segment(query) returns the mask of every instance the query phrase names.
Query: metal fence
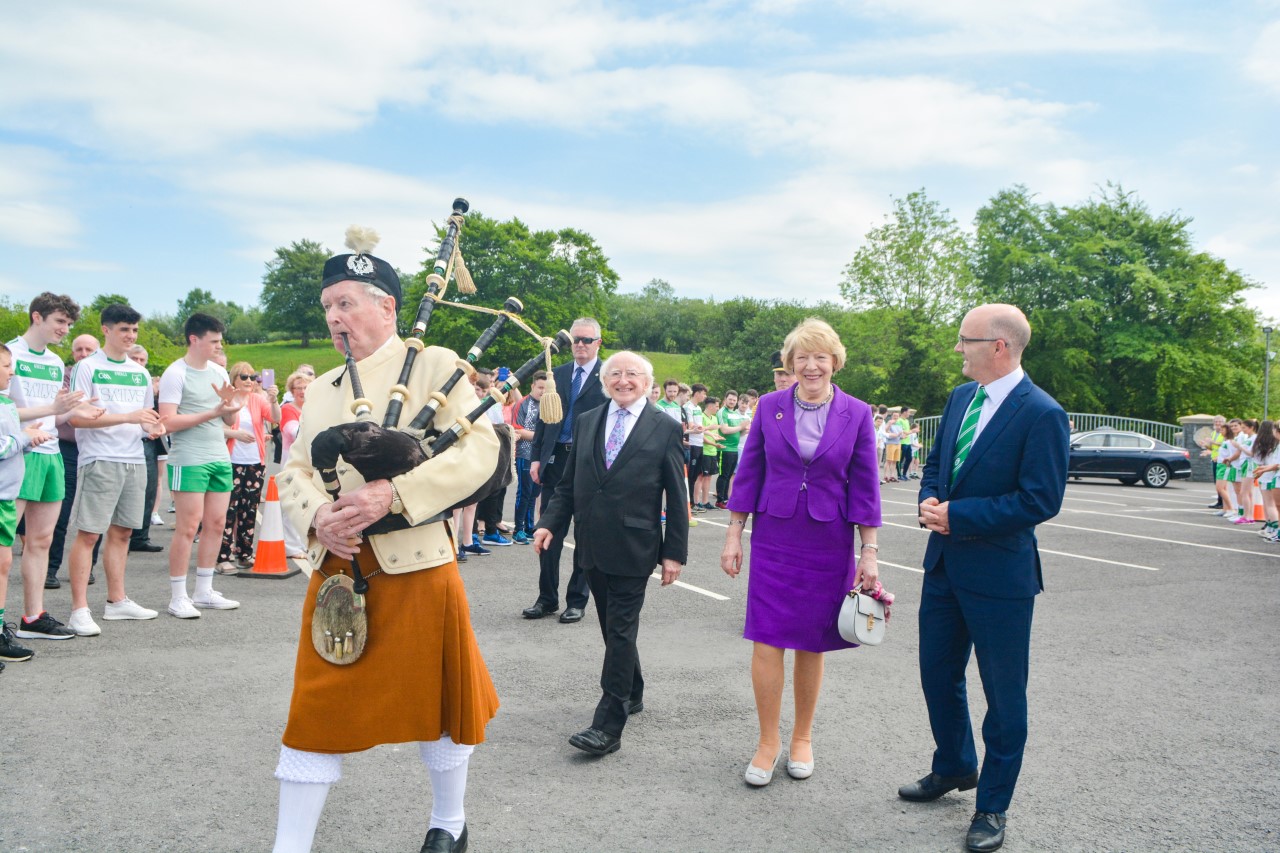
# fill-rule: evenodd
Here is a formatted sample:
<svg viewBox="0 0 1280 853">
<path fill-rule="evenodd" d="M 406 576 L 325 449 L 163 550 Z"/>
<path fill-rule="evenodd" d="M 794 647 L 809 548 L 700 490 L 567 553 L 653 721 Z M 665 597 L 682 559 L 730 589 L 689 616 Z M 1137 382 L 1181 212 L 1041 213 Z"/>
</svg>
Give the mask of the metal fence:
<svg viewBox="0 0 1280 853">
<path fill-rule="evenodd" d="M 1072 422 L 1076 432 L 1085 432 L 1105 426 L 1124 431 L 1137 432 L 1178 447 L 1183 446 L 1183 429 L 1181 425 L 1127 417 L 1092 413 L 1078 413 L 1068 412 L 1068 417 Z M 914 423 L 920 427 L 921 443 L 926 453 L 930 448 L 940 420 L 940 415 L 914 419 Z"/>
</svg>

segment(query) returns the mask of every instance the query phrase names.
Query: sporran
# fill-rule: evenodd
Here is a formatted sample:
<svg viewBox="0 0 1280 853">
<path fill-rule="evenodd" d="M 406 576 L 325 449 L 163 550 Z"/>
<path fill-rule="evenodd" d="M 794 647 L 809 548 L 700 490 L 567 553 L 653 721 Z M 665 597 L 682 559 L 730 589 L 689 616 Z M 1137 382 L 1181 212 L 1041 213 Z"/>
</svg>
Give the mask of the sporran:
<svg viewBox="0 0 1280 853">
<path fill-rule="evenodd" d="M 353 578 L 344 574 L 334 574 L 326 579 L 318 588 L 312 620 L 312 639 L 314 648 L 323 659 L 337 665 L 353 664 L 361 656 L 367 643 L 368 629 L 365 597 L 355 592 Z"/>
</svg>

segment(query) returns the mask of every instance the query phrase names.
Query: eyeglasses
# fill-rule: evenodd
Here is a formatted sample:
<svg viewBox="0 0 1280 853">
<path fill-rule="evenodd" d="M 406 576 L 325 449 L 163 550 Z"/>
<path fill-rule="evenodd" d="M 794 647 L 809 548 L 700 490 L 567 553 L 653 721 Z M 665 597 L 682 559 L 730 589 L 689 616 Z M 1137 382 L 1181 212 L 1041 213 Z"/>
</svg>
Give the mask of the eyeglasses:
<svg viewBox="0 0 1280 853">
<path fill-rule="evenodd" d="M 961 345 L 965 345 L 978 342 L 996 342 L 1004 339 L 999 338 L 981 338 L 967 337 L 962 335 L 958 335 L 958 343 Z"/>
<path fill-rule="evenodd" d="M 610 371 L 605 375 L 607 379 L 615 380 L 620 379 L 624 376 L 629 379 L 639 379 L 646 376 L 645 371 L 631 369 L 625 370 L 620 370 L 616 369 Z"/>
<path fill-rule="evenodd" d="M 239 379 L 243 381 L 247 381 L 251 380 L 257 382 L 260 378 L 260 374 L 244 374 L 239 374 Z"/>
<path fill-rule="evenodd" d="M 578 344 L 584 344 L 589 345 L 599 340 L 599 337 L 578 336 L 574 336 L 572 339 L 573 343 Z"/>
</svg>

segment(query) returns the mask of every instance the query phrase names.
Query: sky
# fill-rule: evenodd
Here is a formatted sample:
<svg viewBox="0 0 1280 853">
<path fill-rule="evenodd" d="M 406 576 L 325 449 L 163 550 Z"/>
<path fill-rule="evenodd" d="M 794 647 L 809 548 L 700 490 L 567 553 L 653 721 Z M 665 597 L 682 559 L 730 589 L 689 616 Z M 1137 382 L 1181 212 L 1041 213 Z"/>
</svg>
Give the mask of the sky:
<svg viewBox="0 0 1280 853">
<path fill-rule="evenodd" d="M 383 235 L 376 253 L 404 271 L 417 270 L 457 195 L 490 218 L 522 220 L 534 229 L 579 228 L 599 242 L 628 293 L 659 277 L 683 297 L 837 299 L 843 268 L 898 198 L 922 187 L 966 228 L 992 194 L 1018 183 L 1055 205 L 1079 204 L 1111 181 L 1138 195 L 1154 212 L 1190 216 L 1195 243 L 1259 285 L 1247 298 L 1268 319 L 1280 313 L 1280 0 L 1214 3 L 1095 0 L 787 0 L 660 2 L 342 0 L 44 0 L 6 6 L 0 52 L 0 297 L 22 303 L 46 289 L 88 302 L 100 293 L 123 293 L 143 312 L 173 313 L 179 299 L 196 286 L 243 305 L 257 304 L 265 264 L 276 247 L 309 238 L 339 252 L 348 224 L 370 225 Z"/>
</svg>

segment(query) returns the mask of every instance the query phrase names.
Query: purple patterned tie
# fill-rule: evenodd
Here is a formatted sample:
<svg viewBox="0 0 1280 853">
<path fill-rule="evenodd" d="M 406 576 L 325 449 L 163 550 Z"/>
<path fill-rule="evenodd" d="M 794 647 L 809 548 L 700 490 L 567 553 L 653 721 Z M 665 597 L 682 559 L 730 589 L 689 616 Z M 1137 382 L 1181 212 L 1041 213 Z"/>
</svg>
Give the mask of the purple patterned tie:
<svg viewBox="0 0 1280 853">
<path fill-rule="evenodd" d="M 625 418 L 630 414 L 626 408 L 620 408 L 617 413 L 615 424 L 608 437 L 605 445 L 604 460 L 606 469 L 610 468 L 616 459 L 623 445 L 625 438 Z"/>
</svg>

